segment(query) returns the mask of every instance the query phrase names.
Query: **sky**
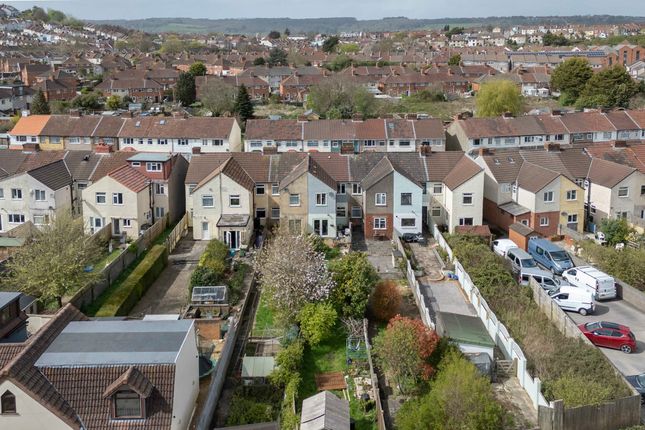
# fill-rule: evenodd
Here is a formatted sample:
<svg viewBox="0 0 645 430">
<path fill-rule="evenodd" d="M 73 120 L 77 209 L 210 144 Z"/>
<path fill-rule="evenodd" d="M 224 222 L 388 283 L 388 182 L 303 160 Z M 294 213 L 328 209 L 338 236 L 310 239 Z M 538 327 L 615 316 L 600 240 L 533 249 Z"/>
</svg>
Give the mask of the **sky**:
<svg viewBox="0 0 645 430">
<path fill-rule="evenodd" d="M 615 2 L 604 0 L 543 0 L 535 1 L 497 0 L 327 0 L 320 1 L 302 0 L 99 0 L 3 1 L 20 9 L 24 9 L 35 5 L 57 9 L 81 19 L 136 19 L 158 17 L 221 18 L 247 18 L 270 17 L 306 18 L 329 17 L 355 17 L 359 19 L 377 19 L 385 17 L 400 16 L 431 19 L 435 18 L 476 17 L 521 15 L 532 16 L 561 15 L 588 15 L 599 14 L 645 16 L 645 0 L 622 0 L 618 9 Z"/>
</svg>

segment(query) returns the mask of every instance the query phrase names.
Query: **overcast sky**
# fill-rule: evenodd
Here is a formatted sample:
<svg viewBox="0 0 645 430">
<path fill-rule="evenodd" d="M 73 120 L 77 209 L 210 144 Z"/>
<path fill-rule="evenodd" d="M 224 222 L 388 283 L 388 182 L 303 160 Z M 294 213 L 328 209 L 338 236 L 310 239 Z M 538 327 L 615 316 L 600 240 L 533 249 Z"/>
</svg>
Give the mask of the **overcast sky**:
<svg viewBox="0 0 645 430">
<path fill-rule="evenodd" d="M 34 5 L 59 9 L 78 18 L 89 19 L 133 19 L 157 17 L 227 18 L 281 17 L 298 18 L 335 17 L 356 17 L 360 19 L 371 19 L 392 16 L 406 16 L 411 18 L 477 17 L 523 15 L 576 15 L 601 14 L 645 16 L 645 0 L 623 0 L 619 4 L 606 0 L 548 0 L 528 1 L 506 0 L 327 0 L 320 1 L 302 0 L 94 0 L 4 1 L 20 9 L 28 8 Z"/>
</svg>

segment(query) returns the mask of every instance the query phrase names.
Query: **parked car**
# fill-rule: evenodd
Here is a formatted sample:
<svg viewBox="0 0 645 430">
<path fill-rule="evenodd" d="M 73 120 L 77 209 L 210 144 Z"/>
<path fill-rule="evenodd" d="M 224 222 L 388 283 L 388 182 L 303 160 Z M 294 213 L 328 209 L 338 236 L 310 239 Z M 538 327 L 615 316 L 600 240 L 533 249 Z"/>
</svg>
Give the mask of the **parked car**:
<svg viewBox="0 0 645 430">
<path fill-rule="evenodd" d="M 531 275 L 534 280 L 549 294 L 563 286 L 569 286 L 569 284 L 565 281 L 555 279 L 549 271 L 544 273 L 538 273 Z"/>
<path fill-rule="evenodd" d="M 629 327 L 611 322 L 602 321 L 583 324 L 578 326 L 585 336 L 596 346 L 618 349 L 625 353 L 630 353 L 636 350 L 636 340 L 634 335 L 629 328 Z"/>
<path fill-rule="evenodd" d="M 579 314 L 584 316 L 592 313 L 595 311 L 595 307 L 592 294 L 588 292 L 578 288 L 570 286 L 562 286 L 551 293 L 551 297 L 558 306 L 564 310 L 569 311 L 578 312 Z"/>
<path fill-rule="evenodd" d="M 546 239 L 538 238 L 533 238 L 529 240 L 528 247 L 528 253 L 541 265 L 554 274 L 562 274 L 564 270 L 574 267 L 574 264 L 569 254 L 561 248 L 550 241 Z"/>
<path fill-rule="evenodd" d="M 636 375 L 626 376 L 627 381 L 632 385 L 641 396 L 641 404 L 645 404 L 645 373 L 639 374 L 641 375 Z"/>
<path fill-rule="evenodd" d="M 508 239 L 498 239 L 494 241 L 493 240 L 492 245 L 493 251 L 500 256 L 505 257 L 508 250 L 519 247 L 512 240 Z"/>
<path fill-rule="evenodd" d="M 521 270 L 518 276 L 518 283 L 525 286 L 529 284 L 530 278 L 534 277 L 539 284 L 545 277 L 551 277 L 551 273 L 541 269 L 537 266 L 533 268 L 528 268 Z"/>
<path fill-rule="evenodd" d="M 519 275 L 523 271 L 527 269 L 538 269 L 537 264 L 535 260 L 525 251 L 519 248 L 513 248 L 508 250 L 506 254 L 506 259 L 510 261 L 512 268 L 513 274 Z"/>
<path fill-rule="evenodd" d="M 421 244 L 425 244 L 426 240 L 422 233 L 404 233 L 401 237 L 403 241 L 407 243 L 416 242 Z"/>
<path fill-rule="evenodd" d="M 599 270 L 590 266 L 581 266 L 569 269 L 562 273 L 562 277 L 569 283 L 574 286 L 585 289 L 595 295 L 596 300 L 611 299 L 616 298 L 617 295 L 614 278 Z"/>
</svg>

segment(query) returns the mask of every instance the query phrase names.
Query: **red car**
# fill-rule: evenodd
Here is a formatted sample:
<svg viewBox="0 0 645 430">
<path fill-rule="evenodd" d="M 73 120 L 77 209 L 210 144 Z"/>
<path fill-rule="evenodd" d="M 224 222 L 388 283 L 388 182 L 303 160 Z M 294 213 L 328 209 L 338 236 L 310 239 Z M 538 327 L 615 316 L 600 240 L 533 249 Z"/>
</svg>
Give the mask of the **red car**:
<svg viewBox="0 0 645 430">
<path fill-rule="evenodd" d="M 631 331 L 629 327 L 611 322 L 601 321 L 578 325 L 580 329 L 587 338 L 596 346 L 618 349 L 625 353 L 630 353 L 636 350 L 636 340 L 634 335 Z"/>
</svg>

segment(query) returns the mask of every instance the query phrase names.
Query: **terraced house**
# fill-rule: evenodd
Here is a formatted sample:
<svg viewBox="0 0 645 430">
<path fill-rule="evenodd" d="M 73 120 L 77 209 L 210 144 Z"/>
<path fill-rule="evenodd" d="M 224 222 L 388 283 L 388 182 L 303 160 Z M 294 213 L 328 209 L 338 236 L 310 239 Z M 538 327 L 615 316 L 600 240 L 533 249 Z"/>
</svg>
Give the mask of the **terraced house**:
<svg viewBox="0 0 645 430">
<path fill-rule="evenodd" d="M 415 120 L 395 119 L 368 119 L 364 120 L 356 118 L 352 120 L 248 120 L 245 138 L 245 152 L 279 153 L 284 152 L 323 152 L 349 153 L 374 152 L 414 152 L 425 146 L 433 151 L 445 151 L 445 135 L 441 121 L 434 119 Z"/>
<path fill-rule="evenodd" d="M 294 153 L 266 155 L 257 153 L 203 154 L 193 156 L 186 177 L 186 204 L 196 240 L 218 237 L 234 249 L 247 244 L 253 231 L 282 225 L 297 233 L 314 233 L 327 238 L 336 238 L 347 228 L 362 229 L 367 237 L 391 237 L 396 234 L 421 232 L 424 224 L 443 224 L 452 232 L 457 225 L 482 225 L 483 170 L 461 152 L 415 153 L 367 153 L 352 155 L 333 153 Z M 232 239 L 226 231 L 237 230 Z"/>
</svg>

